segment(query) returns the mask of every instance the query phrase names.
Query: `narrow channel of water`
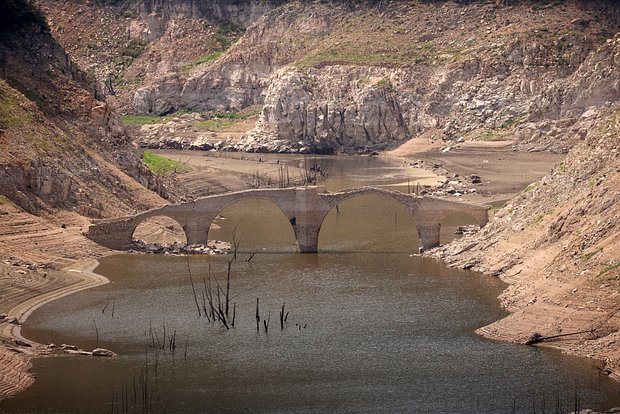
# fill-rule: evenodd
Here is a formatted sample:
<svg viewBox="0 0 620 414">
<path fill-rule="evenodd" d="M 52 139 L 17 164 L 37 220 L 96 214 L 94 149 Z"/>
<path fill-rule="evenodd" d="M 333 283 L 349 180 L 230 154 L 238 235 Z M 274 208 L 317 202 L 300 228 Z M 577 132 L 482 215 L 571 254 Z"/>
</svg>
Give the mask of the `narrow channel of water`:
<svg viewBox="0 0 620 414">
<path fill-rule="evenodd" d="M 319 241 L 319 254 L 297 254 L 289 221 L 275 206 L 263 201 L 246 201 L 227 208 L 211 237 L 231 240 L 233 231 L 241 246 L 231 274 L 231 303 L 235 310 L 235 327 L 229 330 L 198 315 L 196 300 L 201 307 L 205 278 L 210 272 L 224 290 L 227 262 L 232 257 L 185 257 L 142 255 L 120 255 L 104 258 L 96 271 L 110 278 L 111 284 L 60 299 L 33 312 L 21 332 L 39 342 L 71 343 L 88 350 L 100 345 L 120 353 L 113 359 L 62 356 L 34 361 L 37 383 L 23 394 L 0 403 L 0 413 L 46 413 L 123 412 L 122 407 L 130 403 L 136 406 L 127 412 L 142 412 L 144 389 L 152 412 L 183 413 L 225 412 L 244 413 L 395 413 L 510 413 L 555 412 L 558 403 L 564 413 L 572 410 L 576 391 L 584 407 L 603 409 L 620 404 L 620 386 L 598 372 L 592 361 L 565 356 L 556 351 L 489 341 L 474 334 L 474 330 L 504 316 L 496 297 L 506 286 L 496 278 L 448 268 L 438 261 L 418 257 L 415 224 L 402 208 L 385 198 L 368 196 L 349 200 L 326 217 Z M 288 318 L 281 330 L 278 312 L 284 303 Z M 255 316 L 258 297 L 261 322 L 257 333 Z M 176 336 L 175 353 L 169 351 L 171 334 Z M 264 320 L 269 319 L 269 330 L 265 333 Z M 158 341 L 166 349 L 155 350 Z M 454 217 L 455 224 L 465 218 Z"/>
</svg>

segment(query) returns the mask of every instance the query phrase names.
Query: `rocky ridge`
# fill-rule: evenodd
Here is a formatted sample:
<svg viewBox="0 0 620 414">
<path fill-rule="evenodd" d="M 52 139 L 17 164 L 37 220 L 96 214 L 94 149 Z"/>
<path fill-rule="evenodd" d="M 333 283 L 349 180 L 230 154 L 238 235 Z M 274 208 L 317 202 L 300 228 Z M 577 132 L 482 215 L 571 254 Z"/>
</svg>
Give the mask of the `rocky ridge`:
<svg viewBox="0 0 620 414">
<path fill-rule="evenodd" d="M 168 0 L 129 0 L 117 1 L 112 4 L 94 1 L 88 2 L 39 0 L 38 2 L 45 11 L 54 35 L 79 64 L 93 73 L 113 105 L 133 114 L 134 96 L 135 90 L 141 90 L 137 112 L 152 112 L 165 113 L 173 110 L 175 99 L 165 98 L 169 95 L 178 98 L 182 85 L 194 70 L 216 60 L 239 36 L 244 29 L 256 21 L 259 17 L 279 4 L 279 0 L 262 1 L 254 0 L 240 1 L 232 3 L 218 0 L 181 2 Z M 161 90 L 163 94 L 152 101 L 148 101 L 150 88 Z"/>
<path fill-rule="evenodd" d="M 281 151 L 282 147 L 297 150 L 310 147 L 319 151 L 361 152 L 392 147 L 433 129 L 440 129 L 445 140 L 498 140 L 506 137 L 515 138 L 519 149 L 565 152 L 583 137 L 584 131 L 573 127 L 583 113 L 607 107 L 620 97 L 620 82 L 615 53 L 598 33 L 607 23 L 594 26 L 594 20 L 574 19 L 573 11 L 588 16 L 601 11 L 579 9 L 584 4 L 568 3 L 556 10 L 534 11 L 527 5 L 503 8 L 483 2 L 460 7 L 460 13 L 449 14 L 450 3 L 441 7 L 416 5 L 415 10 L 400 6 L 401 25 L 396 27 L 391 21 L 395 14 L 365 11 L 376 19 L 387 39 L 383 48 L 372 49 L 385 61 L 368 65 L 361 61 L 345 65 L 346 60 L 355 61 L 357 56 L 343 55 L 341 48 L 347 49 L 345 30 L 355 27 L 356 19 L 350 16 L 330 27 L 325 51 L 316 52 L 319 56 L 307 56 L 274 72 L 265 93 L 264 107 L 256 127 L 248 133 L 247 148 L 260 151 Z M 438 14 L 447 18 L 439 27 L 420 27 L 410 15 L 414 10 L 428 19 Z M 406 39 L 418 42 L 418 49 L 409 52 L 415 57 L 398 56 L 399 49 L 389 49 L 390 43 L 399 44 Z M 457 36 L 458 31 L 476 34 L 470 37 Z M 552 24 L 540 25 L 553 14 Z M 611 20 L 607 21 L 614 32 L 618 29 Z"/>
</svg>

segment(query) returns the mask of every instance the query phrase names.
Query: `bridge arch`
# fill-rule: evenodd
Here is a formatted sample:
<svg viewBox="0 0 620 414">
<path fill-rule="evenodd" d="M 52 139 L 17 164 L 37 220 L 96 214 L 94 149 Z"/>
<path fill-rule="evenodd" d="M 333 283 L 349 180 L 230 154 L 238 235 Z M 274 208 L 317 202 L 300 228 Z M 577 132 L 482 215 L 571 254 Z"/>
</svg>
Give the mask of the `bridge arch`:
<svg viewBox="0 0 620 414">
<path fill-rule="evenodd" d="M 140 240 L 148 244 L 155 243 L 162 245 L 167 245 L 175 243 L 187 243 L 187 236 L 182 224 L 176 218 L 171 215 L 163 214 L 154 214 L 143 217 L 136 223 L 131 235 L 132 242 Z"/>
<path fill-rule="evenodd" d="M 412 214 L 417 227 L 421 249 L 428 249 L 439 245 L 441 221 L 446 214 L 457 211 L 464 211 L 475 217 L 480 225 L 486 224 L 488 217 L 487 208 L 454 201 L 429 197 L 424 197 L 371 187 L 365 187 L 338 192 L 330 193 L 323 187 L 299 187 L 297 188 L 248 190 L 199 198 L 190 202 L 163 206 L 134 216 L 105 220 L 95 223 L 89 228 L 88 235 L 91 239 L 105 246 L 116 249 L 125 249 L 131 247 L 132 235 L 137 225 L 146 218 L 155 215 L 167 215 L 178 221 L 184 229 L 188 244 L 206 244 L 210 227 L 217 215 L 227 206 L 239 201 L 250 199 L 265 199 L 273 203 L 284 213 L 293 229 L 300 252 L 316 252 L 318 247 L 318 236 L 323 221 L 331 209 L 350 198 L 362 195 L 380 195 L 390 197 Z"/>
<path fill-rule="evenodd" d="M 404 193 L 392 191 L 380 188 L 372 187 L 362 187 L 362 188 L 334 193 L 337 197 L 330 203 L 334 206 L 337 204 L 341 204 L 353 198 L 364 196 L 380 196 L 388 198 L 394 201 L 400 205 L 406 210 L 411 209 L 411 196 Z"/>
<path fill-rule="evenodd" d="M 210 227 L 209 238 L 223 240 L 231 242 L 239 242 L 242 250 L 249 247 L 266 249 L 278 247 L 295 245 L 296 240 L 292 220 L 294 216 L 290 212 L 284 211 L 281 205 L 272 199 L 262 196 L 253 196 L 231 201 L 216 212 L 213 223 L 217 224 L 219 228 Z"/>
<path fill-rule="evenodd" d="M 344 197 L 327 212 L 319 228 L 319 233 L 318 237 L 320 250 L 344 250 L 349 251 L 359 249 L 370 252 L 388 251 L 393 252 L 404 252 L 417 251 L 419 246 L 419 238 L 417 232 L 417 224 L 413 215 L 401 201 L 382 192 L 369 192 L 357 193 Z"/>
</svg>

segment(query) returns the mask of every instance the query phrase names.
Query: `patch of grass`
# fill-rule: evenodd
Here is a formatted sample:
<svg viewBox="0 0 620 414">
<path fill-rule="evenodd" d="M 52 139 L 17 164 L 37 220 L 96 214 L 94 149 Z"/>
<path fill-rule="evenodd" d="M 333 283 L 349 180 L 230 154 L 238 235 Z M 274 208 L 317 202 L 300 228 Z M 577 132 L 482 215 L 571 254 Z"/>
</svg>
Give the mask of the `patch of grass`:
<svg viewBox="0 0 620 414">
<path fill-rule="evenodd" d="M 213 130 L 221 130 L 232 126 L 242 121 L 246 120 L 259 114 L 261 110 L 258 108 L 253 108 L 253 109 L 237 112 L 214 112 L 210 113 L 211 119 L 203 121 L 198 121 L 193 123 L 192 126 L 200 129 Z"/>
<path fill-rule="evenodd" d="M 223 129 L 229 127 L 233 125 L 238 121 L 235 120 L 214 118 L 216 119 L 211 119 L 203 121 L 199 121 L 192 123 L 192 127 L 193 126 L 200 129 L 212 130 L 216 130 Z"/>
<path fill-rule="evenodd" d="M 186 73 L 191 71 L 195 68 L 203 64 L 209 63 L 214 61 L 218 59 L 223 53 L 223 51 L 216 51 L 201 57 L 190 63 L 186 64 L 181 67 L 182 72 Z"/>
<path fill-rule="evenodd" d="M 121 116 L 122 121 L 126 125 L 134 125 L 138 126 L 150 124 L 160 124 L 165 123 L 169 121 L 175 117 L 186 114 L 191 113 L 191 111 L 186 109 L 182 109 L 174 113 L 165 116 L 153 115 L 140 115 L 130 114 Z"/>
<path fill-rule="evenodd" d="M 604 268 L 597 276 L 598 277 L 600 277 L 613 271 L 619 268 L 620 268 L 620 262 L 617 263 L 613 265 L 610 265 Z"/>
<path fill-rule="evenodd" d="M 301 37 L 296 40 L 306 44 L 305 52 L 294 64 L 297 68 L 316 67 L 335 64 L 406 67 L 416 64 L 434 65 L 459 59 L 463 48 L 455 43 L 448 45 L 433 41 L 433 39 L 417 38 L 406 30 L 410 22 L 395 18 L 388 18 L 379 10 L 372 8 L 357 14 L 343 18 L 330 31 L 311 36 Z"/>
<path fill-rule="evenodd" d="M 145 150 L 142 160 L 151 170 L 157 174 L 162 175 L 187 171 L 191 168 L 188 164 L 177 161 L 146 151 Z"/>
<path fill-rule="evenodd" d="M 239 112 L 212 112 L 211 115 L 212 117 L 217 118 L 231 119 L 242 120 L 248 119 L 259 114 L 260 112 L 260 108 L 253 109 Z"/>
<path fill-rule="evenodd" d="M 480 139 L 487 141 L 499 141 L 503 139 L 503 135 L 496 131 L 484 131 L 479 134 Z"/>
<path fill-rule="evenodd" d="M 526 118 L 528 113 L 524 113 L 516 117 L 510 119 L 502 123 L 499 127 L 501 129 L 509 129 L 513 127 L 515 127 L 522 123 Z"/>
<path fill-rule="evenodd" d="M 14 147 L 20 145 L 20 143 L 26 144 L 35 150 L 39 151 L 63 153 L 71 146 L 73 141 L 68 139 L 62 130 L 56 128 L 46 123 L 38 111 L 43 109 L 41 107 L 45 103 L 41 103 L 37 96 L 33 94 L 32 98 L 25 97 L 15 90 L 10 87 L 5 81 L 0 79 L 0 129 L 4 129 L 8 131 L 9 135 L 12 135 L 14 140 L 11 144 Z"/>
<path fill-rule="evenodd" d="M 4 87 L 0 89 L 0 128 L 18 127 L 24 125 L 32 120 L 32 116 L 21 108 L 18 100 L 8 93 L 8 85 L 6 91 Z"/>
<path fill-rule="evenodd" d="M 382 89 L 388 91 L 392 91 L 394 90 L 394 86 L 393 85 L 389 79 L 384 78 L 380 80 L 379 80 L 376 85 L 379 89 Z"/>
<path fill-rule="evenodd" d="M 122 121 L 127 125 L 139 125 L 154 124 L 165 123 L 169 118 L 168 116 L 148 115 L 122 115 Z"/>
<path fill-rule="evenodd" d="M 132 39 L 121 51 L 121 56 L 129 57 L 134 59 L 140 56 L 143 52 L 145 48 L 149 42 L 143 39 Z"/>
<path fill-rule="evenodd" d="M 553 213 L 554 211 L 553 209 L 549 209 L 540 214 L 536 216 L 532 222 L 533 226 L 534 225 L 540 224 L 545 217 Z"/>
<path fill-rule="evenodd" d="M 585 260 L 589 260 L 590 259 L 597 254 L 601 252 L 602 252 L 602 248 L 599 247 L 589 252 L 584 252 L 584 254 L 582 255 Z"/>
<path fill-rule="evenodd" d="M 537 188 L 537 184 L 533 183 L 524 188 L 521 193 L 524 194 L 529 192 Z"/>
</svg>

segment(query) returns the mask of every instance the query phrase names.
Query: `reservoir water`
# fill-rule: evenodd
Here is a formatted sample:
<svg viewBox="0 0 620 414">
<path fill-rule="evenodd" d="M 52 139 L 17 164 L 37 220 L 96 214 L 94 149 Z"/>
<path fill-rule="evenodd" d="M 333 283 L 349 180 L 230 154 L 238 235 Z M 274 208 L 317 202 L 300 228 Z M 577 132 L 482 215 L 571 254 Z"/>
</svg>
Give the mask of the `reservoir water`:
<svg viewBox="0 0 620 414">
<path fill-rule="evenodd" d="M 577 399 L 583 407 L 603 409 L 620 404 L 620 386 L 599 373 L 593 361 L 563 355 L 557 351 L 490 341 L 475 335 L 474 330 L 504 316 L 496 297 L 506 286 L 496 278 L 445 267 L 441 262 L 417 256 L 416 225 L 398 205 L 380 197 L 361 197 L 346 202 L 326 218 L 321 231 L 318 254 L 297 254 L 289 221 L 275 206 L 261 200 L 241 202 L 226 209 L 210 237 L 237 241 L 240 247 L 230 270 L 230 290 L 229 329 L 203 316 L 204 290 L 225 292 L 230 256 L 191 256 L 119 255 L 103 258 L 96 271 L 110 278 L 110 284 L 62 298 L 36 310 L 21 331 L 27 337 L 43 343 L 71 343 L 88 350 L 98 346 L 112 349 L 120 355 L 115 358 L 61 356 L 34 360 L 34 370 L 38 379 L 33 387 L 12 399 L 0 402 L 0 413 L 166 412 L 171 413 L 498 413 L 571 412 Z M 453 236 L 453 224 L 444 225 L 443 241 Z M 346 170 L 347 180 L 365 175 Z M 286 321 L 281 325 L 279 314 L 283 304 Z M 257 331 L 256 306 L 258 297 L 260 322 Z M 455 216 L 454 223 L 468 219 Z M 393 181 L 404 182 L 397 173 Z"/>
</svg>

